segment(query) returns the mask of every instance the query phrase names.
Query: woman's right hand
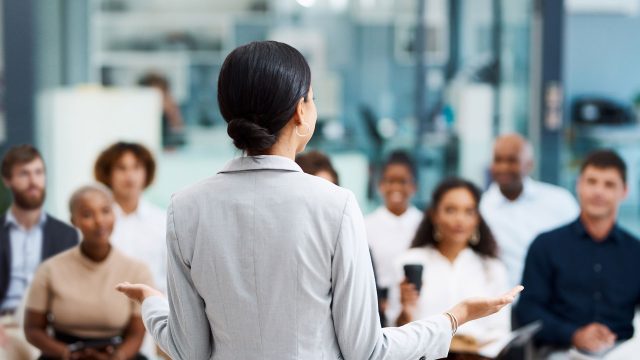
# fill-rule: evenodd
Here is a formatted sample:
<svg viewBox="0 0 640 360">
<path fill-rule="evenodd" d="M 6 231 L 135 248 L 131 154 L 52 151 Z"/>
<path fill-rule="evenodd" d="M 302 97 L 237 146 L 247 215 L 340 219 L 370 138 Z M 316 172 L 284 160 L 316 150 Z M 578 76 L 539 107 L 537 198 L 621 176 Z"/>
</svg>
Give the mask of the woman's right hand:
<svg viewBox="0 0 640 360">
<path fill-rule="evenodd" d="M 455 316 L 458 321 L 458 326 L 470 321 L 491 315 L 497 312 L 509 304 L 513 303 L 516 296 L 525 288 L 522 286 L 516 286 L 508 292 L 501 296 L 496 298 L 473 298 L 465 300 L 452 308 L 449 312 Z"/>
<path fill-rule="evenodd" d="M 131 299 L 141 304 L 147 298 L 153 296 L 157 296 L 161 297 L 165 296 L 159 291 L 147 285 L 143 284 L 131 284 L 127 282 L 116 285 L 116 290 L 122 293 Z"/>
<path fill-rule="evenodd" d="M 415 285 L 409 282 L 405 279 L 400 286 L 401 293 L 400 294 L 400 299 L 402 306 L 402 310 L 409 315 L 413 315 L 417 306 L 419 295 L 418 291 L 416 290 Z"/>
</svg>

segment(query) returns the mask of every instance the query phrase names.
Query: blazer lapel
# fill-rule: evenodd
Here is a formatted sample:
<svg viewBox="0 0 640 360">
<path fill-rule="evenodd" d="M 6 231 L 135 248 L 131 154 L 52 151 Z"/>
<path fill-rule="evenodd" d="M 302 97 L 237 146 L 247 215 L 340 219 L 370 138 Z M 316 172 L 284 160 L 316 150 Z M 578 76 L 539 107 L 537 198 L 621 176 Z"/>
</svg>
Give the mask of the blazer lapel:
<svg viewBox="0 0 640 360">
<path fill-rule="evenodd" d="M 53 222 L 48 219 L 48 214 L 43 228 L 42 235 L 42 241 L 41 260 L 43 261 L 50 257 L 54 251 L 53 245 L 53 241 L 52 236 L 55 236 L 51 233 L 53 232 L 52 225 Z"/>
<path fill-rule="evenodd" d="M 4 215 L 0 217 L 0 303 L 2 303 L 6 294 L 8 287 L 10 278 L 11 260 L 11 247 L 9 235 L 9 226 L 5 225 L 6 217 Z"/>
</svg>

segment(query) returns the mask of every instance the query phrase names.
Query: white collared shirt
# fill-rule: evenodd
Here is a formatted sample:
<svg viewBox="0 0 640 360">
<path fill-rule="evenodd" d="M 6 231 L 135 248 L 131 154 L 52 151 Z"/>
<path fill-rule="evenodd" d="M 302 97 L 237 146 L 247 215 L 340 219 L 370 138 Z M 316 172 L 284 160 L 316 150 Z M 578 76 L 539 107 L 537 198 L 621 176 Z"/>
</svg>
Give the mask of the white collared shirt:
<svg viewBox="0 0 640 360">
<path fill-rule="evenodd" d="M 577 203 L 573 196 L 566 190 L 557 186 L 536 181 L 526 177 L 522 194 L 514 201 L 508 200 L 501 192 L 497 184 L 493 183 L 483 196 L 480 206 L 481 213 L 491 229 L 499 246 L 501 259 L 506 265 L 509 272 L 509 285 L 514 286 L 520 283 L 526 254 L 531 243 L 539 234 L 548 231 L 575 220 L 578 216 L 580 211 Z"/>
<path fill-rule="evenodd" d="M 155 284 L 157 288 L 166 294 L 167 257 L 166 242 L 166 214 L 164 210 L 151 204 L 144 200 L 140 200 L 138 207 L 133 213 L 125 214 L 118 204 L 114 204 L 114 210 L 116 217 L 116 221 L 111 238 L 111 243 L 127 255 L 142 261 L 149 267 L 153 275 Z"/>
<path fill-rule="evenodd" d="M 431 246 L 410 249 L 397 258 L 394 264 L 395 284 L 390 290 L 387 317 L 394 324 L 401 310 L 399 283 L 404 279 L 404 273 L 403 266 L 409 264 L 419 264 L 423 266 L 422 285 L 414 321 L 438 314 L 442 314 L 461 301 L 473 297 L 496 297 L 508 291 L 506 267 L 497 259 L 483 257 L 469 248 L 463 250 L 452 263 L 435 248 Z M 458 333 L 471 336 L 480 341 L 486 341 L 498 338 L 510 332 L 510 309 L 504 309 L 499 312 L 488 317 L 464 324 L 458 329 Z"/>
<path fill-rule="evenodd" d="M 381 206 L 376 210 L 365 218 L 365 223 L 368 241 L 371 251 L 375 267 L 376 278 L 378 286 L 385 288 L 393 285 L 394 277 L 393 267 L 395 258 L 403 253 L 409 248 L 418 228 L 423 216 L 422 212 L 411 205 L 402 215 L 397 216 L 389 211 L 385 206 Z"/>
<path fill-rule="evenodd" d="M 25 229 L 16 219 L 11 210 L 6 213 L 5 226 L 9 226 L 9 240 L 11 244 L 11 265 L 9 283 L 5 300 L 1 305 L 1 310 L 11 310 L 19 307 L 27 289 L 33 278 L 34 274 L 42 259 L 43 238 L 44 234 L 43 231 L 46 220 L 46 214 L 42 210 L 37 224 L 30 229 Z"/>
</svg>

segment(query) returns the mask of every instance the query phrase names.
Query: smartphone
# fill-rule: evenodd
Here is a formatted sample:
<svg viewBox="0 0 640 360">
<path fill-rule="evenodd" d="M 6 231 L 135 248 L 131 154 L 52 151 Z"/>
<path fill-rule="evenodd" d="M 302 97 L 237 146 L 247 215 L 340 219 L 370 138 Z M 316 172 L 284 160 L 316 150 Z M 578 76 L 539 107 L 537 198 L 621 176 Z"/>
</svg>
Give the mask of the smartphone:
<svg viewBox="0 0 640 360">
<path fill-rule="evenodd" d="M 377 293 L 378 299 L 379 301 L 388 299 L 389 288 L 377 288 Z"/>
<path fill-rule="evenodd" d="M 422 286 L 422 279 L 423 265 L 419 264 L 408 264 L 404 266 L 404 270 L 405 276 L 408 282 L 414 285 L 419 294 Z"/>
</svg>

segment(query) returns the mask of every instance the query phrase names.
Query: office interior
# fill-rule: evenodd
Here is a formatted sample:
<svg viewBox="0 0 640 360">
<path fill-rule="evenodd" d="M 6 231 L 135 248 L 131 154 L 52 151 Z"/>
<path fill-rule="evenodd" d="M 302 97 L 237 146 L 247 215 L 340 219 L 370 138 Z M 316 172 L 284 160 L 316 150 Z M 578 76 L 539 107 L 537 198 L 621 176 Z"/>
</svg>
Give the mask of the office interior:
<svg viewBox="0 0 640 360">
<path fill-rule="evenodd" d="M 468 179 L 484 189 L 489 186 L 493 142 L 500 134 L 517 132 L 531 141 L 536 155 L 533 178 L 561 186 L 575 194 L 575 182 L 584 156 L 596 148 L 614 148 L 628 164 L 629 195 L 620 209 L 620 225 L 640 237 L 640 77 L 635 74 L 640 60 L 640 42 L 633 36 L 640 32 L 640 0 L 119 0 L 0 0 L 0 152 L 20 143 L 33 143 L 41 150 L 47 167 L 47 200 L 45 209 L 58 218 L 69 219 L 67 202 L 74 189 L 93 180 L 93 164 L 99 152 L 117 140 L 140 142 L 152 150 L 158 163 L 156 179 L 144 196 L 151 202 L 165 208 L 174 192 L 216 173 L 233 157 L 242 156 L 228 137 L 216 100 L 217 77 L 225 56 L 237 46 L 259 40 L 281 40 L 299 49 L 310 63 L 318 113 L 317 130 L 308 147 L 329 154 L 340 176 L 340 185 L 354 192 L 365 215 L 383 202 L 376 186 L 383 161 L 393 150 L 405 150 L 414 158 L 418 172 L 418 186 L 413 201 L 420 210 L 427 205 L 431 192 L 440 181 L 453 175 Z M 152 73 L 168 79 L 169 91 L 183 118 L 184 129 L 167 135 L 162 126 L 162 98 L 158 90 L 140 85 L 141 78 Z M 4 212 L 12 201 L 7 190 L 0 187 L 0 211 Z"/>
<path fill-rule="evenodd" d="M 640 77 L 633 75 L 640 60 L 640 44 L 631 35 L 640 30 L 640 2 L 632 0 L 605 1 L 591 0 L 185 0 L 1 0 L 0 17 L 0 149 L 23 143 L 34 143 L 42 150 L 48 167 L 47 211 L 67 219 L 66 201 L 74 188 L 92 179 L 92 164 L 98 152 L 116 140 L 137 140 L 152 149 L 158 160 L 158 176 L 146 195 L 149 201 L 165 207 L 172 193 L 219 170 L 230 158 L 243 155 L 232 147 L 216 102 L 216 80 L 224 57 L 235 47 L 252 41 L 270 39 L 286 42 L 301 50 L 311 65 L 318 109 L 318 127 L 309 148 L 329 153 L 340 175 L 342 185 L 355 193 L 365 214 L 381 203 L 375 180 L 382 160 L 394 149 L 405 149 L 417 162 L 420 185 L 413 202 L 422 209 L 435 185 L 446 176 L 459 175 L 487 188 L 492 144 L 498 134 L 518 131 L 534 145 L 536 164 L 533 177 L 573 190 L 581 159 L 592 149 L 614 147 L 629 164 L 630 195 L 621 208 L 621 224 L 638 235 L 640 210 L 640 125 Z M 139 86 L 140 78 L 151 73 L 165 77 L 185 124 L 184 130 L 167 141 L 162 132 L 159 91 Z M 5 209 L 11 199 L 4 189 L 0 209 Z"/>
<path fill-rule="evenodd" d="M 217 104 L 217 77 L 225 56 L 236 47 L 252 41 L 271 40 L 286 42 L 301 51 L 310 63 L 318 113 L 317 130 L 308 147 L 328 153 L 340 177 L 340 185 L 353 191 L 365 215 L 383 202 L 376 187 L 382 162 L 393 150 L 406 150 L 416 162 L 419 185 L 412 202 L 423 210 L 438 182 L 453 175 L 468 179 L 485 190 L 489 185 L 493 141 L 501 134 L 519 132 L 532 143 L 535 155 L 533 178 L 564 187 L 575 194 L 575 184 L 584 156 L 596 148 L 614 148 L 628 164 L 629 195 L 620 208 L 620 225 L 640 237 L 640 138 L 640 43 L 633 35 L 640 32 L 640 0 L 149 0 L 0 0 L 0 152 L 20 143 L 36 144 L 47 163 L 47 211 L 60 219 L 69 219 L 67 202 L 74 189 L 93 180 L 93 164 L 98 154 L 115 141 L 136 141 L 151 149 L 158 163 L 156 179 L 144 196 L 152 203 L 165 208 L 175 192 L 219 171 L 232 158 L 244 155 L 231 142 Z M 185 127 L 168 135 L 162 125 L 162 94 L 155 88 L 141 85 L 141 80 L 151 74 L 165 78 Z M 12 199 L 0 182 L 0 212 L 6 211 Z"/>
</svg>

